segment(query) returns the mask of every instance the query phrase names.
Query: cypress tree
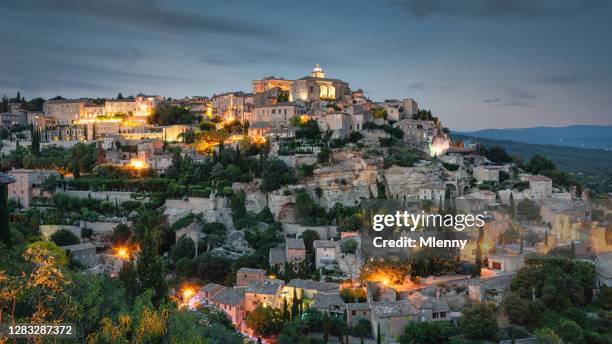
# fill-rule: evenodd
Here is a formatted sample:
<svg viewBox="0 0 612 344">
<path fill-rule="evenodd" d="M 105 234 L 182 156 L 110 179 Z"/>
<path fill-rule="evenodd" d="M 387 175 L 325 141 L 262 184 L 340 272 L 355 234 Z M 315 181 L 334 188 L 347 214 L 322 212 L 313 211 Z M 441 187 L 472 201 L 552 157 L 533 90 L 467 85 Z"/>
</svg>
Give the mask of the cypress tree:
<svg viewBox="0 0 612 344">
<path fill-rule="evenodd" d="M 291 320 L 293 320 L 299 317 L 299 303 L 298 301 L 296 289 L 294 287 L 293 292 L 293 296 L 291 308 Z"/>
<path fill-rule="evenodd" d="M 8 188 L 7 184 L 0 184 L 0 242 L 4 243 L 7 246 L 11 247 L 11 239 L 9 223 L 8 218 L 8 208 L 7 204 L 8 192 Z"/>
<path fill-rule="evenodd" d="M 39 155 L 40 151 L 40 135 L 38 131 L 39 130 L 32 130 L 32 141 L 31 148 L 32 152 L 35 156 Z"/>
<path fill-rule="evenodd" d="M 283 305 L 282 312 L 283 320 L 286 322 L 292 319 L 289 311 L 287 300 L 286 298 L 283 298 Z"/>
</svg>

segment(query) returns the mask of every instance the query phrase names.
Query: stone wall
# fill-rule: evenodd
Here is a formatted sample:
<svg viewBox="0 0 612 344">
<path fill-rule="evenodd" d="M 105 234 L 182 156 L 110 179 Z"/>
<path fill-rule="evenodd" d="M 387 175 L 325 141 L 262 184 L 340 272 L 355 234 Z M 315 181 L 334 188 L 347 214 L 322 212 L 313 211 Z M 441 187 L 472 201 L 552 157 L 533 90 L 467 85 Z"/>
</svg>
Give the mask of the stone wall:
<svg viewBox="0 0 612 344">
<path fill-rule="evenodd" d="M 312 230 L 318 233 L 321 240 L 328 240 L 332 238 L 337 236 L 337 226 L 330 226 L 332 225 L 324 226 L 310 226 L 304 225 L 283 223 L 282 226 L 285 234 L 298 237 L 306 230 Z"/>
</svg>

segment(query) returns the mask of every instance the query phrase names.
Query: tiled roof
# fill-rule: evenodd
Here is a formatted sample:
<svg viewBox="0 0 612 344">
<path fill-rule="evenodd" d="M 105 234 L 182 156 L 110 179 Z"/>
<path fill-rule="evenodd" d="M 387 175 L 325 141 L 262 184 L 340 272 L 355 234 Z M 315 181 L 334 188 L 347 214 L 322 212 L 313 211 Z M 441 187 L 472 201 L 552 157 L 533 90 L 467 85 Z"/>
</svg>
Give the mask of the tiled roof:
<svg viewBox="0 0 612 344">
<path fill-rule="evenodd" d="M 371 308 L 370 304 L 366 303 L 346 303 L 346 307 L 348 311 L 357 310 L 355 311 L 366 310 L 371 310 Z"/>
<path fill-rule="evenodd" d="M 317 293 L 314 297 L 315 300 L 311 307 L 317 308 L 328 309 L 332 306 L 338 306 L 344 309 L 345 305 L 344 301 L 342 299 L 338 293 Z"/>
<path fill-rule="evenodd" d="M 271 248 L 269 252 L 269 263 L 272 265 L 286 261 L 286 252 L 284 248 Z"/>
<path fill-rule="evenodd" d="M 310 280 L 296 279 L 292 279 L 286 286 L 302 289 L 315 290 L 320 292 L 325 291 L 339 291 L 339 284 L 335 283 L 320 282 L 318 281 Z"/>
<path fill-rule="evenodd" d="M 217 302 L 222 304 L 235 305 L 243 302 L 245 294 L 246 287 L 233 287 L 231 288 L 226 288 L 222 290 L 213 297 L 212 301 Z"/>
<path fill-rule="evenodd" d="M 304 241 L 301 239 L 287 238 L 286 241 L 286 245 L 287 249 L 305 249 Z"/>
<path fill-rule="evenodd" d="M 0 184 L 8 184 L 13 183 L 17 180 L 15 178 L 7 174 L 1 173 L 0 174 Z"/>
<path fill-rule="evenodd" d="M 388 301 L 376 302 L 372 303 L 372 309 L 378 318 L 393 317 L 401 317 L 418 314 L 418 310 L 407 300 L 400 300 L 398 301 Z"/>
<path fill-rule="evenodd" d="M 225 288 L 224 286 L 214 283 L 210 283 L 201 287 L 199 290 L 203 292 L 211 292 L 218 291 L 221 289 Z"/>
<path fill-rule="evenodd" d="M 330 240 L 314 240 L 313 245 L 314 248 L 335 248 L 335 246 L 334 241 Z"/>
<path fill-rule="evenodd" d="M 276 295 L 278 291 L 284 284 L 283 280 L 271 279 L 267 279 L 262 281 L 252 281 L 248 286 L 246 292 L 249 293 L 272 295 Z"/>
</svg>

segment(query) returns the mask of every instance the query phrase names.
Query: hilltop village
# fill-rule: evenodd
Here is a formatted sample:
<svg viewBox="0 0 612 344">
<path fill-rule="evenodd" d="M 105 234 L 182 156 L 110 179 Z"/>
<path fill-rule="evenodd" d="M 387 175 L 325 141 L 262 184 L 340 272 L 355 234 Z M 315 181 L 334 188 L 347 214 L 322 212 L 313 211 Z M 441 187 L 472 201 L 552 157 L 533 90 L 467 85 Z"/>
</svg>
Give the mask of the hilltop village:
<svg viewBox="0 0 612 344">
<path fill-rule="evenodd" d="M 59 319 L 79 325 L 83 343 L 130 342 L 143 337 L 150 343 L 189 332 L 184 342 L 223 343 L 263 342 L 276 343 L 429 343 L 515 342 L 528 343 L 612 343 L 612 236 L 610 195 L 598 195 L 580 186 L 570 174 L 559 170 L 549 158 L 535 155 L 528 160 L 510 156 L 502 149 L 453 139 L 443 120 L 412 98 L 372 101 L 362 89 L 352 89 L 347 81 L 329 77 L 317 63 L 309 75 L 296 79 L 269 77 L 252 81 L 252 91 L 173 99 L 158 95 L 117 96 L 113 99 L 46 99 L 4 98 L 0 108 L 2 214 L 0 226 L 2 249 L 12 253 L 0 256 L 0 286 L 3 297 L 0 320 L 47 323 Z M 485 224 L 456 231 L 437 227 L 435 235 L 463 243 L 457 247 L 419 248 L 373 248 L 368 226 L 370 211 L 388 205 L 417 212 L 482 215 Z M 427 230 L 398 232 L 401 236 L 417 238 Z M 74 313 L 74 308 L 99 310 L 85 317 Z M 42 275 L 55 277 L 49 283 L 40 280 Z"/>
</svg>

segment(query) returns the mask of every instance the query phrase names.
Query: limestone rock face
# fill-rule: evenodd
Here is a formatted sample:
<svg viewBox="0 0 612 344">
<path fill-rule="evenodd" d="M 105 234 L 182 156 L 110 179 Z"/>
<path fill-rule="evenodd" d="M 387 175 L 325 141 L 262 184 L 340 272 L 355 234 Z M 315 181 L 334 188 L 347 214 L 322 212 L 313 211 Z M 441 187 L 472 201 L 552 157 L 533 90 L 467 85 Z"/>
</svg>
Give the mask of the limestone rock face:
<svg viewBox="0 0 612 344">
<path fill-rule="evenodd" d="M 234 192 L 244 191 L 246 196 L 245 205 L 246 211 L 256 214 L 260 213 L 267 205 L 267 195 L 260 190 L 260 180 L 256 180 L 250 183 L 239 183 L 237 182 L 232 185 L 232 188 Z"/>
<path fill-rule="evenodd" d="M 388 197 L 401 198 L 416 198 L 419 188 L 424 185 L 430 183 L 443 180 L 443 172 L 442 168 L 436 165 L 427 165 L 423 166 L 407 167 L 392 166 L 384 171 L 384 177 L 388 191 Z"/>
<path fill-rule="evenodd" d="M 295 195 L 284 195 L 282 191 L 276 191 L 268 194 L 268 206 L 275 220 L 279 222 L 288 223 L 296 223 L 295 207 L 296 199 Z"/>
<path fill-rule="evenodd" d="M 334 155 L 332 164 L 314 170 L 313 182 L 309 186 L 309 191 L 313 191 L 316 195 L 316 189 L 320 189 L 321 196 L 318 200 L 320 205 L 328 209 L 332 207 L 335 203 L 339 203 L 345 206 L 354 206 L 358 204 L 362 198 L 368 199 L 377 195 L 376 181 L 378 177 L 378 172 L 380 165 L 378 160 L 366 160 L 358 156 L 348 153 L 342 152 Z M 314 195 L 313 198 L 319 197 Z"/>
</svg>

